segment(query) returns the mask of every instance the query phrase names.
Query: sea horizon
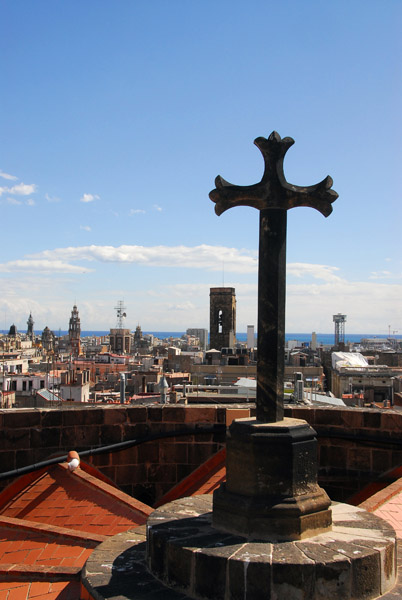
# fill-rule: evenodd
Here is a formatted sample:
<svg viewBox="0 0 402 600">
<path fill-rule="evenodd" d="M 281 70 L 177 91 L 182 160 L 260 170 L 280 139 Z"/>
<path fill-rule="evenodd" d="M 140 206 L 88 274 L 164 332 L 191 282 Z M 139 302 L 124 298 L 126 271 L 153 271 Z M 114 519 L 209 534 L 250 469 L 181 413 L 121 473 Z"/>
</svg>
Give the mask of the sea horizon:
<svg viewBox="0 0 402 600">
<path fill-rule="evenodd" d="M 345 334 L 345 343 L 358 343 L 365 338 L 389 339 L 389 338 L 402 340 L 402 336 L 390 336 L 386 334 L 374 334 L 370 333 L 354 334 Z M 152 335 L 158 339 L 180 338 L 187 332 L 183 331 L 143 331 L 143 335 Z M 295 333 L 285 333 L 285 341 L 289 341 L 294 340 L 301 343 L 306 343 L 311 342 L 312 336 L 312 332 L 301 332 Z M 324 345 L 334 345 L 334 333 L 316 333 L 317 343 Z M 110 330 L 81 330 L 81 338 L 90 337 L 101 337 L 109 335 Z M 237 332 L 236 337 L 237 341 L 242 342 L 247 342 L 247 332 Z M 68 330 L 59 330 L 52 330 L 56 337 L 64 336 L 68 334 Z M 35 334 L 39 336 L 42 334 L 42 330 L 35 330 Z M 1 334 L 8 334 L 8 330 L 0 330 Z M 26 333 L 24 331 L 19 333 Z"/>
</svg>

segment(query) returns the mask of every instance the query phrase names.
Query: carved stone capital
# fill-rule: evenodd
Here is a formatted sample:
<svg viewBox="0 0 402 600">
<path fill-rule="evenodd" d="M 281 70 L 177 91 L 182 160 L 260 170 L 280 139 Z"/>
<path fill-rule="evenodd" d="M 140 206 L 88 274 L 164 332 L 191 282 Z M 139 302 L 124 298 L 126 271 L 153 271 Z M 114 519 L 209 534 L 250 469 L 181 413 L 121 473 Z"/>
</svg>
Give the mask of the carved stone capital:
<svg viewBox="0 0 402 600">
<path fill-rule="evenodd" d="M 259 183 L 248 186 L 238 186 L 225 181 L 221 176 L 217 176 L 215 180 L 216 188 L 210 192 L 209 197 L 216 204 L 215 209 L 216 214 L 220 215 L 225 211 L 235 206 L 248 206 L 253 207 L 261 211 L 270 208 L 288 210 L 295 207 L 304 206 L 314 208 L 320 212 L 326 217 L 332 212 L 332 203 L 337 199 L 338 195 L 332 188 L 333 182 L 332 178 L 328 176 L 320 182 L 311 186 L 297 186 L 287 182 L 283 170 L 283 160 L 288 149 L 294 144 L 294 140 L 289 137 L 281 138 L 279 134 L 273 131 L 268 138 L 258 137 L 254 142 L 261 152 L 263 156 L 265 167 L 263 177 Z"/>
</svg>

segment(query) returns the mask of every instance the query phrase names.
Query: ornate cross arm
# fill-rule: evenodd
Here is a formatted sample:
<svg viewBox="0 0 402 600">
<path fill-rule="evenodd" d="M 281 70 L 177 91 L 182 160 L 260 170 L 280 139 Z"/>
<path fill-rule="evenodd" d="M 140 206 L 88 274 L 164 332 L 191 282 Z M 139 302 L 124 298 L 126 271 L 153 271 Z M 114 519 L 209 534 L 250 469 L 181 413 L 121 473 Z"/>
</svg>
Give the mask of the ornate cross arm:
<svg viewBox="0 0 402 600">
<path fill-rule="evenodd" d="M 288 210 L 295 207 L 304 206 L 315 208 L 326 217 L 332 212 L 332 204 L 339 195 L 332 189 L 333 181 L 329 175 L 322 181 L 315 185 L 305 187 L 289 184 L 286 180 L 283 169 L 283 160 L 288 149 L 294 144 L 294 140 L 289 137 L 282 138 L 275 130 L 268 138 L 259 137 L 253 142 L 260 150 L 264 158 L 265 168 L 263 176 L 259 183 L 249 186 L 239 186 L 231 184 L 219 176 L 215 180 L 216 188 L 210 192 L 209 196 L 212 201 L 216 203 L 215 210 L 216 214 L 220 215 L 226 210 L 235 206 L 251 206 L 261 211 L 272 208 Z"/>
</svg>

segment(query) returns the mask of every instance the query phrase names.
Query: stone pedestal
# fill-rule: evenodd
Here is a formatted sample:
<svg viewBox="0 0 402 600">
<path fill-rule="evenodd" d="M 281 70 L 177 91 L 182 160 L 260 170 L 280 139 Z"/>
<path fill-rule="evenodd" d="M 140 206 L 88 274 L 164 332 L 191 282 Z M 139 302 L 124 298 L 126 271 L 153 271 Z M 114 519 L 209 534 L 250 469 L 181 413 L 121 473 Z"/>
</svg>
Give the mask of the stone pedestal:
<svg viewBox="0 0 402 600">
<path fill-rule="evenodd" d="M 218 532 L 212 525 L 211 496 L 196 496 L 175 501 L 158 509 L 149 517 L 147 525 L 147 563 L 149 571 L 166 586 L 195 599 L 240 600 L 368 600 L 384 594 L 394 586 L 396 575 L 396 537 L 393 528 L 381 519 L 361 509 L 344 504 L 332 503 L 333 519 L 333 530 L 301 540 L 275 543 L 261 540 L 257 535 L 253 540 L 228 533 Z"/>
<path fill-rule="evenodd" d="M 317 485 L 317 443 L 314 430 L 304 421 L 286 418 L 282 421 L 271 423 L 261 423 L 253 419 L 239 419 L 232 423 L 227 438 L 227 482 L 214 492 L 213 505 L 213 525 L 217 530 L 237 534 L 249 538 L 258 538 L 272 541 L 299 540 L 331 529 L 331 517 L 330 500 L 325 491 Z"/>
</svg>

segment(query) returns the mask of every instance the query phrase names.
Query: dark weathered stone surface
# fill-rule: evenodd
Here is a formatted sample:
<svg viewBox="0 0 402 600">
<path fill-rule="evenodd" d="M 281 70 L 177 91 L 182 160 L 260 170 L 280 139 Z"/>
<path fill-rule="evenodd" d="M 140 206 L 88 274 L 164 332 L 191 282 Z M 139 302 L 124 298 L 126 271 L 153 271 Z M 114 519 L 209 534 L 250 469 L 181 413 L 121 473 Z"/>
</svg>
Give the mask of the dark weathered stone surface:
<svg viewBox="0 0 402 600">
<path fill-rule="evenodd" d="M 187 596 L 165 586 L 149 573 L 145 564 L 145 551 L 146 543 L 145 526 L 135 530 L 116 535 L 100 545 L 89 558 L 82 573 L 82 583 L 94 600 L 112 599 L 145 600 L 190 600 Z"/>
<path fill-rule="evenodd" d="M 209 497 L 194 497 L 170 503 L 163 512 L 158 510 L 151 515 L 148 525 L 148 563 L 151 569 L 157 557 L 164 565 L 164 577 L 159 569 L 154 573 L 167 584 L 173 583 L 177 590 L 196 598 L 209 598 L 219 600 L 254 600 L 260 598 L 320 600 L 337 599 L 341 600 L 375 598 L 382 592 L 390 591 L 395 581 L 395 533 L 377 517 L 353 506 L 333 504 L 333 530 L 310 537 L 303 541 L 263 542 L 257 539 L 242 538 L 223 533 L 219 535 L 211 528 L 211 515 L 204 512 Z M 183 565 L 185 575 L 177 577 L 174 581 L 167 574 L 176 572 L 179 564 Z M 159 536 L 163 539 L 164 557 L 160 559 L 159 546 L 155 546 L 155 541 Z M 170 545 L 174 545 L 174 552 L 169 552 Z M 194 517 L 198 511 L 202 516 Z M 197 510 L 198 498 L 201 505 Z M 167 530 L 171 535 L 166 537 Z"/>
<path fill-rule="evenodd" d="M 256 600 L 269 598 L 267 593 L 270 588 L 271 572 L 272 544 L 255 542 L 242 545 L 238 551 L 229 559 L 228 570 L 228 575 L 229 597 L 234 600 L 244 600 L 246 591 L 250 597 Z"/>
<path fill-rule="evenodd" d="M 316 463 L 317 447 L 315 432 L 304 420 L 289 419 L 272 424 L 259 423 L 252 419 L 241 419 L 234 422 L 227 437 L 227 458 L 226 463 L 228 484 L 227 488 L 230 492 L 267 498 L 272 497 L 277 501 L 285 497 L 290 497 L 311 492 L 316 489 L 317 481 Z"/>
<path fill-rule="evenodd" d="M 257 325 L 258 343 L 256 415 L 258 420 L 264 422 L 281 421 L 284 417 L 283 387 L 284 377 L 285 317 L 286 279 L 286 236 L 287 214 L 286 210 L 272 209 L 267 209 L 260 212 L 259 262 L 258 283 L 258 320 Z"/>
<path fill-rule="evenodd" d="M 317 443 L 314 430 L 303 420 L 289 419 L 274 423 L 263 423 L 250 419 L 239 419 L 233 423 L 227 436 L 227 481 L 214 492 L 213 509 L 213 524 L 217 529 L 250 537 L 258 535 L 265 540 L 293 540 L 320 533 L 328 529 L 331 524 L 330 500 L 325 492 L 318 486 L 316 458 L 317 454 Z"/>
<path fill-rule="evenodd" d="M 315 598 L 315 562 L 304 554 L 295 544 L 284 543 L 286 544 L 274 544 L 272 560 L 272 578 L 271 585 L 276 597 L 287 597 L 291 599 L 299 597 L 302 598 Z"/>
<path fill-rule="evenodd" d="M 220 350 L 225 347 L 228 348 L 233 348 L 235 343 L 236 335 L 236 303 L 235 288 L 221 287 L 219 288 L 210 288 L 210 325 L 209 329 L 210 343 L 210 349 Z"/>
<path fill-rule="evenodd" d="M 351 596 L 352 586 L 352 576 L 350 566 L 350 562 L 346 556 L 343 560 L 338 549 L 331 549 L 321 544 L 307 541 L 296 544 L 306 557 L 313 560 L 315 564 L 315 576 L 316 588 L 322 591 L 322 595 L 332 600 L 342 600 Z"/>
<path fill-rule="evenodd" d="M 321 535 L 310 540 L 293 543 L 307 558 L 315 563 L 313 590 L 309 589 L 304 591 L 292 588 L 291 581 L 286 574 L 287 567 L 286 556 L 282 552 L 282 562 L 276 565 L 276 588 L 272 583 L 272 561 L 274 545 L 269 543 L 252 542 L 240 544 L 238 549 L 228 560 L 228 577 L 226 593 L 228 600 L 271 600 L 290 600 L 294 598 L 306 600 L 345 600 L 350 598 L 352 576 L 350 570 L 350 558 L 338 551 L 343 548 L 338 543 L 336 549 L 320 543 Z M 83 584 L 94 600 L 110 599 L 133 600 L 188 600 L 190 596 L 164 586 L 147 571 L 145 563 L 145 526 L 141 528 L 114 536 L 96 548 L 87 562 L 82 579 Z M 336 528 L 339 517 L 342 528 L 348 527 L 350 536 L 356 538 L 356 532 L 360 529 L 359 524 L 371 520 L 365 518 L 365 512 L 346 505 L 334 504 L 333 509 Z M 400 575 L 398 582 L 391 590 L 382 589 L 381 600 L 400 600 L 402 596 L 402 580 Z M 376 527 L 366 529 L 369 535 L 381 530 L 381 520 L 374 518 L 372 524 Z M 275 555 L 278 559 L 281 555 L 280 547 L 286 548 L 289 544 L 277 544 Z M 398 570 L 402 571 L 402 547 L 398 554 Z M 312 581 L 308 573 L 303 582 Z M 214 574 L 210 572 L 207 577 L 213 581 Z M 396 555 L 392 552 L 392 565 Z M 390 534 L 387 529 L 385 539 Z M 327 533 L 324 538 L 332 538 Z M 308 596 L 306 592 L 316 594 Z M 301 555 L 293 554 L 295 558 Z"/>
</svg>

